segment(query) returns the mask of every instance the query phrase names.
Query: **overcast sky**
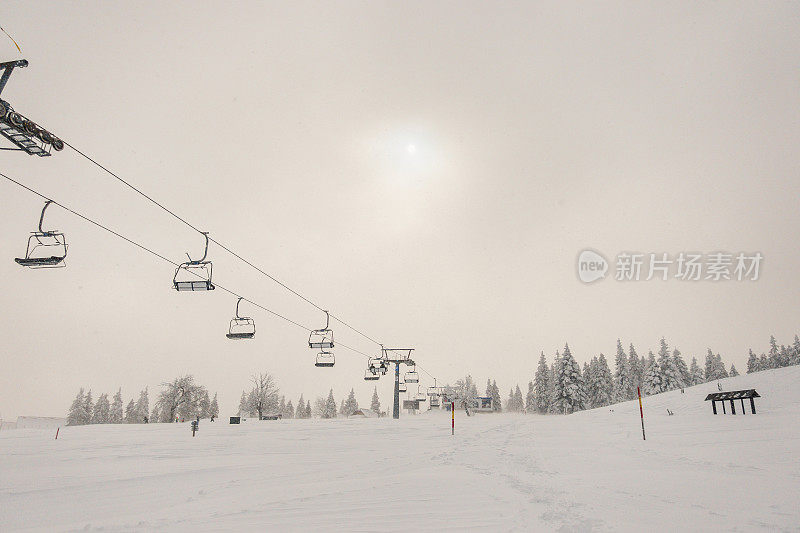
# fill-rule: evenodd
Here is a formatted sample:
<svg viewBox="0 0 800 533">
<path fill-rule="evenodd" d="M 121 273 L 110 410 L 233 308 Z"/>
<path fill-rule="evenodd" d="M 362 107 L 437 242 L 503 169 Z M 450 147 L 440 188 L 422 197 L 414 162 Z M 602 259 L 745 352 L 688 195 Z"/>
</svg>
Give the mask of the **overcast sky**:
<svg viewBox="0 0 800 533">
<path fill-rule="evenodd" d="M 744 371 L 748 348 L 765 352 L 770 333 L 786 344 L 800 331 L 797 244 L 800 144 L 800 13 L 796 3 L 280 2 L 2 2 L 0 24 L 21 44 L 22 55 L 0 34 L 2 59 L 27 58 L 31 66 L 15 71 L 2 96 L 23 114 L 70 142 L 315 302 L 386 345 L 415 347 L 420 366 L 446 383 L 470 372 L 482 387 L 491 376 L 503 393 L 532 379 L 540 351 L 549 358 L 567 342 L 580 363 L 603 351 L 612 363 L 617 337 L 645 355 L 662 338 L 700 361 L 709 347 Z M 37 222 L 43 201 L 3 179 L 0 183 L 0 306 L 0 416 L 64 416 L 79 386 L 111 394 L 122 386 L 125 402 L 149 385 L 153 404 L 159 383 L 188 372 L 219 396 L 223 416 L 233 413 L 252 372 L 271 371 L 289 400 L 323 395 L 333 386 L 337 401 L 354 386 L 359 402 L 368 403 L 373 384 L 362 381 L 366 358 L 345 349 L 337 349 L 334 369 L 317 369 L 304 331 L 243 303 L 241 312 L 255 317 L 259 333 L 252 342 L 232 342 L 224 338 L 236 299 L 227 293 L 175 293 L 171 266 L 55 207 L 49 210 L 46 225 L 66 232 L 70 245 L 67 269 L 26 270 L 15 264 Z M 68 149 L 47 159 L 0 151 L 0 170 L 174 260 L 202 254 L 202 238 Z M 622 252 L 761 252 L 764 257 L 758 281 L 615 281 L 613 259 Z M 325 321 L 320 312 L 212 245 L 214 280 L 304 325 L 319 328 Z M 600 251 L 613 263 L 607 279 L 585 285 L 576 276 L 576 257 L 585 247 Z M 377 346 L 334 322 L 337 339 L 366 353 L 377 353 Z M 391 379 L 377 382 L 384 409 L 390 401 Z"/>
</svg>

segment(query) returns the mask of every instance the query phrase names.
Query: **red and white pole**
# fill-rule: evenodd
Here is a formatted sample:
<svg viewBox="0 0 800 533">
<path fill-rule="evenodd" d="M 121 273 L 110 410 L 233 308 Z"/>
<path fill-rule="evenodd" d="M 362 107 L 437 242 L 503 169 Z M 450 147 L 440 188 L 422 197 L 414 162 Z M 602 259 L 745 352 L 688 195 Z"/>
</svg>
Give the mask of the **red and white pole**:
<svg viewBox="0 0 800 533">
<path fill-rule="evenodd" d="M 646 440 L 644 423 L 643 420 L 643 415 L 642 402 L 640 389 L 641 388 L 637 387 L 637 392 L 639 403 L 641 424 L 642 428 L 643 440 Z"/>
<path fill-rule="evenodd" d="M 57 430 L 55 437 L 55 440 L 57 440 L 59 431 L 60 429 L 60 427 L 58 427 Z"/>
<path fill-rule="evenodd" d="M 455 406 L 455 402 L 451 402 L 451 435 L 454 435 L 454 420 Z"/>
</svg>

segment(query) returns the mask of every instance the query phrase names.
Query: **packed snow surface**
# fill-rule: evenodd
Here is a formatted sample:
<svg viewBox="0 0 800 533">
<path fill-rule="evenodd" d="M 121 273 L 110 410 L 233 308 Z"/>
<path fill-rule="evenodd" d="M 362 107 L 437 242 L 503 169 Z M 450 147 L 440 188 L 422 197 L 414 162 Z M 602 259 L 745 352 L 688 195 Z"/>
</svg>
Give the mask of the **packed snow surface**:
<svg viewBox="0 0 800 533">
<path fill-rule="evenodd" d="M 713 415 L 705 394 L 718 390 L 715 382 L 644 399 L 647 440 L 643 441 L 636 401 L 566 416 L 456 414 L 456 434 L 451 437 L 449 413 L 435 412 L 392 419 L 246 421 L 240 425 L 228 425 L 227 420 L 201 421 L 199 434 L 193 438 L 188 424 L 103 425 L 62 428 L 57 441 L 51 431 L 25 429 L 0 433 L 0 531 L 138 530 L 217 531 L 400 531 L 412 530 L 557 531 L 800 531 L 800 391 L 800 366 L 723 379 L 724 390 L 756 388 L 763 397 L 756 400 L 757 414 L 741 415 L 741 403 L 736 403 L 737 415 Z"/>
</svg>

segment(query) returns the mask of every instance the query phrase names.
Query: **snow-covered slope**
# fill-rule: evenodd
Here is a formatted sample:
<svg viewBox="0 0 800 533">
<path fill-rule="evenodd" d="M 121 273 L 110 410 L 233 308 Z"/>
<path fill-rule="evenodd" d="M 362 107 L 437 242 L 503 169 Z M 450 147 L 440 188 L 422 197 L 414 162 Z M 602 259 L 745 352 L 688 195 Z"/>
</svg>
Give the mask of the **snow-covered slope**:
<svg viewBox="0 0 800 533">
<path fill-rule="evenodd" d="M 705 394 L 718 390 L 715 382 L 644 399 L 647 441 L 642 441 L 636 401 L 568 416 L 485 415 L 469 417 L 457 412 L 456 435 L 451 437 L 449 415 L 442 412 L 392 419 L 248 421 L 240 426 L 204 421 L 194 439 L 187 424 L 115 425 L 62 428 L 58 441 L 49 430 L 19 430 L 0 433 L 0 531 L 100 529 L 115 531 L 164 529 L 186 531 L 404 531 L 409 530 L 558 531 L 736 531 L 740 530 L 797 531 L 800 527 L 800 428 L 799 366 L 722 380 L 724 389 L 756 388 L 763 397 L 757 401 L 758 415 L 713 415 Z"/>
</svg>

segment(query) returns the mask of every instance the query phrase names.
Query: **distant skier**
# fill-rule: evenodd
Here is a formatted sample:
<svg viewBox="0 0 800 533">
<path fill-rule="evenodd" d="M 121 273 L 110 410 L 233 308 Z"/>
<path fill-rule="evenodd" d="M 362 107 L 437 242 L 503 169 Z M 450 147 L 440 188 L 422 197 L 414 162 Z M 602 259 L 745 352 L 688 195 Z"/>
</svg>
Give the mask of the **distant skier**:
<svg viewBox="0 0 800 533">
<path fill-rule="evenodd" d="M 210 421 L 213 422 L 214 422 L 215 416 L 213 415 L 211 415 Z"/>
<path fill-rule="evenodd" d="M 148 416 L 145 415 L 143 419 L 144 423 L 147 424 L 148 424 L 149 421 Z"/>
<path fill-rule="evenodd" d="M 720 383 L 718 381 L 717 386 L 718 384 L 718 390 L 721 391 L 722 391 L 722 388 Z"/>
</svg>

